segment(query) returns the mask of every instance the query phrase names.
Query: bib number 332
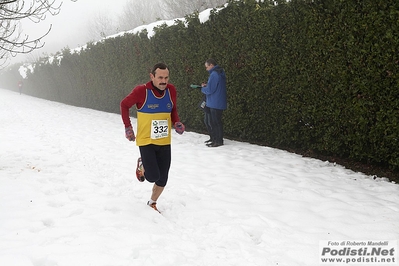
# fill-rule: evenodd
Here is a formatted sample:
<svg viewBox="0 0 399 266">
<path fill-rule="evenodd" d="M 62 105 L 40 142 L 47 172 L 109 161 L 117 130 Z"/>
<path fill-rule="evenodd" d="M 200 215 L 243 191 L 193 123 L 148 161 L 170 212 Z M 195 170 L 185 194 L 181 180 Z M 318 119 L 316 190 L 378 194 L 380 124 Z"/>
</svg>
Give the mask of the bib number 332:
<svg viewBox="0 0 399 266">
<path fill-rule="evenodd" d="M 152 120 L 151 137 L 153 139 L 158 139 L 168 137 L 168 121 L 166 120 Z"/>
</svg>

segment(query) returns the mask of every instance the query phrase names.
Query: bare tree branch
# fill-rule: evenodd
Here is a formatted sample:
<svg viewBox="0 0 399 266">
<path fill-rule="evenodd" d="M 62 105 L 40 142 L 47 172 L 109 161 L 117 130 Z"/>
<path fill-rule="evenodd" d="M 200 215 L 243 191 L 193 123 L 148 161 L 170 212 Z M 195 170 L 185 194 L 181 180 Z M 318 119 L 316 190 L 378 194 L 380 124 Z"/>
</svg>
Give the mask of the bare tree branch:
<svg viewBox="0 0 399 266">
<path fill-rule="evenodd" d="M 87 35 L 91 37 L 91 41 L 96 41 L 109 35 L 117 33 L 117 28 L 112 18 L 108 13 L 103 12 L 99 12 L 91 18 L 88 23 L 88 31 Z"/>
<path fill-rule="evenodd" d="M 47 15 L 57 15 L 60 11 L 62 2 L 57 4 L 58 0 L 32 0 L 28 1 L 24 0 L 0 0 L 0 69 L 7 64 L 7 60 L 19 54 L 24 54 L 29 53 L 44 46 L 43 38 L 50 32 L 52 26 L 38 38 L 30 38 L 30 36 L 21 32 L 20 25 L 21 21 L 27 19 L 35 23 L 39 23 L 45 19 Z"/>
</svg>

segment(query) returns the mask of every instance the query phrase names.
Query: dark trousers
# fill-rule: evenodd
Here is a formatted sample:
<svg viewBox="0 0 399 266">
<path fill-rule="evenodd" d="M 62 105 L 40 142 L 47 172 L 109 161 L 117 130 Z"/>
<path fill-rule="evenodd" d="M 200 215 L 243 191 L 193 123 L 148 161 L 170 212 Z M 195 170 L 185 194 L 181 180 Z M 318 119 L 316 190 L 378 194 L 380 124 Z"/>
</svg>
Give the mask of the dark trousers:
<svg viewBox="0 0 399 266">
<path fill-rule="evenodd" d="M 222 144 L 223 144 L 223 123 L 222 118 L 223 110 L 219 109 L 210 108 L 211 123 L 212 131 L 211 139 L 213 140 L 213 143 Z"/>
<path fill-rule="evenodd" d="M 171 161 L 171 146 L 169 145 L 162 146 L 150 144 L 151 145 L 141 146 L 139 147 L 142 161 L 145 172 L 145 177 L 148 182 L 154 183 L 158 186 L 165 187 L 167 183 L 168 177 Z"/>
<path fill-rule="evenodd" d="M 212 131 L 211 116 L 209 108 L 208 109 L 204 111 L 204 122 L 209 135 L 211 140 L 212 140 Z"/>
</svg>

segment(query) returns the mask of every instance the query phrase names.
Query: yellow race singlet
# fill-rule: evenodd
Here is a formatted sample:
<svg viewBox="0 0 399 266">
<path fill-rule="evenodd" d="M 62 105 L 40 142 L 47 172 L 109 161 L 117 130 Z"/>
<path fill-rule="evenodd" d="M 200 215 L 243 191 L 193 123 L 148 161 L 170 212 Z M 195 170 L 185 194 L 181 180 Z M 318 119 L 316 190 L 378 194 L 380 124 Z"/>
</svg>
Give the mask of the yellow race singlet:
<svg viewBox="0 0 399 266">
<path fill-rule="evenodd" d="M 163 96 L 159 97 L 155 96 L 152 90 L 147 88 L 146 91 L 146 98 L 142 107 L 137 110 L 137 131 L 136 142 L 137 146 L 143 146 L 151 144 L 160 145 L 167 145 L 171 144 L 171 112 L 173 107 L 173 103 L 171 99 L 169 89 L 165 89 Z"/>
</svg>

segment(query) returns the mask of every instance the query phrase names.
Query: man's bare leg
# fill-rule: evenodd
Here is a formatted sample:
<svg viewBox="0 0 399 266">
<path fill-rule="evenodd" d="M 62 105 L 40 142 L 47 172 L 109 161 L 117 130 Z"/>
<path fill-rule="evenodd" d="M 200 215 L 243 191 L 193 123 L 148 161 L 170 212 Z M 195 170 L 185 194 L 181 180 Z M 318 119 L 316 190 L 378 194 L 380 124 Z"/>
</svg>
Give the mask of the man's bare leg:
<svg viewBox="0 0 399 266">
<path fill-rule="evenodd" d="M 157 186 L 155 183 L 152 190 L 152 194 L 151 199 L 147 204 L 155 210 L 159 212 L 161 212 L 157 209 L 156 205 L 156 202 L 159 197 L 163 191 L 164 189 L 164 187 Z"/>
<path fill-rule="evenodd" d="M 156 202 L 159 197 L 163 191 L 164 189 L 164 187 L 157 186 L 155 183 L 152 190 L 152 193 L 151 200 L 155 202 Z"/>
</svg>

